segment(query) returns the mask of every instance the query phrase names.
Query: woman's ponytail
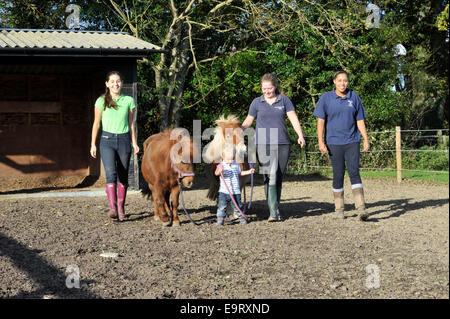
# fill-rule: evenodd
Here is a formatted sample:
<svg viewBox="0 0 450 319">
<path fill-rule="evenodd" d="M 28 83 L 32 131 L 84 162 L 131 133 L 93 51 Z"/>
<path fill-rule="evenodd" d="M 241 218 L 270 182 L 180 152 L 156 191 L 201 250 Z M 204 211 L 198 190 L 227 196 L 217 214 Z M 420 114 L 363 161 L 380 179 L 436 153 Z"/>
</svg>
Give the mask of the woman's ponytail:
<svg viewBox="0 0 450 319">
<path fill-rule="evenodd" d="M 117 103 L 113 100 L 108 87 L 106 87 L 106 90 L 104 96 L 104 109 L 105 111 L 108 106 L 108 108 L 113 107 L 111 108 L 117 109 Z M 122 80 L 122 78 L 121 74 L 117 71 L 112 71 L 108 73 L 106 77 L 106 82 L 108 82 L 111 75 L 118 75 Z"/>
<path fill-rule="evenodd" d="M 115 101 L 113 100 L 111 95 L 109 91 L 109 88 L 106 88 L 106 91 L 104 95 L 104 109 L 105 111 L 108 106 L 108 108 L 113 107 L 115 109 L 117 109 L 117 105 Z"/>
</svg>

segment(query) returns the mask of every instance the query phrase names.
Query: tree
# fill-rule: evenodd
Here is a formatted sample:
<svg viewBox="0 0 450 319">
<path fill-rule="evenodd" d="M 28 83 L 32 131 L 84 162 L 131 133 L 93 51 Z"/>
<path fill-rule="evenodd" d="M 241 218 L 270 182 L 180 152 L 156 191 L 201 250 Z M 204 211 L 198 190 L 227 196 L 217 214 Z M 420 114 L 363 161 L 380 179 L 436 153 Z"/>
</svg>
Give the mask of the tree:
<svg viewBox="0 0 450 319">
<path fill-rule="evenodd" d="M 338 1 L 310 0 L 289 0 L 269 1 L 247 0 L 105 0 L 76 2 L 82 6 L 81 17 L 85 29 L 128 31 L 137 37 L 158 45 L 166 51 L 162 54 L 149 56 L 138 64 L 139 103 L 146 107 L 139 114 L 139 121 L 151 133 L 172 126 L 186 125 L 193 117 L 211 121 L 219 110 L 245 115 L 249 100 L 259 93 L 259 77 L 266 72 L 276 72 L 279 76 L 283 90 L 294 102 L 301 118 L 307 122 L 306 129 L 314 129 L 313 107 L 321 93 L 332 88 L 331 76 L 338 69 L 345 69 L 351 73 L 351 87 L 360 94 L 369 113 L 368 123 L 371 128 L 390 128 L 396 124 L 409 129 L 448 127 L 448 11 L 448 1 L 416 0 L 403 1 L 393 0 L 380 0 L 376 2 L 381 11 L 379 27 L 367 27 L 367 3 L 357 0 Z M 0 0 L 0 22 L 5 27 L 64 29 L 65 7 L 70 1 Z M 406 56 L 395 55 L 395 47 L 401 43 L 406 49 Z M 404 74 L 404 81 L 399 78 L 399 74 Z"/>
<path fill-rule="evenodd" d="M 0 26 L 10 28 L 45 29 L 66 29 L 65 20 L 69 14 L 65 11 L 67 6 L 71 3 L 75 3 L 81 7 L 80 16 L 81 25 L 79 29 L 94 30 L 103 30 L 108 29 L 117 31 L 117 27 L 120 21 L 116 21 L 116 16 L 105 7 L 103 3 L 96 1 L 82 0 L 76 1 L 61 1 L 53 0 L 49 1 L 31 0 L 0 0 Z"/>
<path fill-rule="evenodd" d="M 449 25 L 449 4 L 447 3 L 444 10 L 440 13 L 438 17 L 437 16 L 436 24 L 439 31 L 447 31 L 448 33 Z"/>
<path fill-rule="evenodd" d="M 159 114 L 159 126 L 161 130 L 172 125 L 178 126 L 180 122 L 181 104 L 187 76 L 196 72 L 204 72 L 199 66 L 206 63 L 210 63 L 221 57 L 231 56 L 247 50 L 252 47 L 255 43 L 264 39 L 262 34 L 251 29 L 259 23 L 254 12 L 260 7 L 265 5 L 267 1 L 255 1 L 245 0 L 237 1 L 229 0 L 219 1 L 215 0 L 203 1 L 198 0 L 182 1 L 123 1 L 119 4 L 112 0 L 108 2 L 121 20 L 124 28 L 129 28 L 134 35 L 157 44 L 166 52 L 161 54 L 156 61 L 146 61 L 153 69 L 155 76 L 155 84 L 158 96 Z M 156 34 L 151 33 L 156 30 Z"/>
<path fill-rule="evenodd" d="M 338 69 L 348 70 L 351 75 L 351 87 L 361 94 L 364 103 L 370 114 L 368 124 L 375 129 L 389 128 L 395 125 L 402 125 L 405 129 L 436 128 L 448 124 L 448 81 L 448 45 L 445 34 L 434 27 L 436 19 L 446 5 L 448 1 L 379 1 L 381 20 L 378 27 L 367 27 L 367 4 L 359 1 L 292 1 L 280 0 L 285 16 L 289 15 L 289 11 L 296 15 L 298 19 L 290 19 L 291 23 L 278 26 L 276 19 L 269 24 L 276 29 L 284 27 L 284 32 L 269 36 L 270 45 L 266 49 L 266 61 L 271 64 L 278 74 L 285 91 L 294 99 L 302 118 L 310 119 L 313 127 L 312 110 L 320 94 L 332 88 L 331 75 Z M 401 43 L 407 48 L 406 56 L 396 55 L 396 46 Z M 398 77 L 404 73 L 405 83 Z"/>
</svg>

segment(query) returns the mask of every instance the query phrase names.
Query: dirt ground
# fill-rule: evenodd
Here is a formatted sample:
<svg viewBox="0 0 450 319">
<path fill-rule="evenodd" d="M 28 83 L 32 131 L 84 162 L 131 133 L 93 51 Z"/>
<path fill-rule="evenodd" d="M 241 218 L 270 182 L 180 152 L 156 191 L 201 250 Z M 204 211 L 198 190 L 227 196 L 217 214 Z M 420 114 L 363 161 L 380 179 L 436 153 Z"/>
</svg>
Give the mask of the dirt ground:
<svg viewBox="0 0 450 319">
<path fill-rule="evenodd" d="M 0 185 L 0 298 L 264 298 L 449 298 L 449 185 L 439 186 L 408 182 L 398 184 L 392 180 L 367 179 L 363 180 L 370 219 L 362 223 L 356 218 L 349 182 L 345 184 L 346 220 L 336 220 L 331 217 L 333 206 L 330 180 L 320 178 L 288 177 L 284 184 L 280 208 L 285 221 L 267 224 L 268 213 L 261 178 L 257 177 L 250 216 L 251 222 L 245 226 L 234 223 L 221 227 L 208 222 L 198 227 L 189 222 L 185 215 L 181 214 L 181 227 L 163 227 L 161 223 L 153 220 L 153 203 L 136 194 L 128 195 L 126 209 L 130 216 L 126 222 L 114 224 L 108 220 L 106 197 L 62 197 L 7 199 L 3 195 L 17 194 L 17 188 L 32 190 L 23 185 L 10 186 Z M 199 175 L 193 190 L 184 191 L 184 199 L 191 216 L 198 221 L 214 217 L 216 211 L 214 202 L 206 199 L 206 180 Z M 52 191 L 66 190 L 65 186 L 54 181 L 39 190 Z M 115 258 L 101 257 L 101 253 L 117 253 Z M 101 186 L 102 180 L 89 185 Z M 80 287 L 76 287 L 78 273 Z M 247 187 L 247 200 L 251 190 Z M 70 268 L 79 272 L 66 272 Z"/>
</svg>

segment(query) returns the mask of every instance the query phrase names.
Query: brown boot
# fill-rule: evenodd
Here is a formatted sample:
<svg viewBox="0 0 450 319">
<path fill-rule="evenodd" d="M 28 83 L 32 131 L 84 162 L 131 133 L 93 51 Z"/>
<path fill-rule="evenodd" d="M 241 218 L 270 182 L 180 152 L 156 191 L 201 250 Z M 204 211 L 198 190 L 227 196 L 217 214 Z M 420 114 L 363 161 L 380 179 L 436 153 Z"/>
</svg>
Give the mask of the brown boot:
<svg viewBox="0 0 450 319">
<path fill-rule="evenodd" d="M 110 210 L 109 212 L 109 216 L 114 222 L 118 221 L 117 205 L 116 198 L 116 184 L 114 183 L 110 183 L 106 184 L 106 192 Z"/>
<path fill-rule="evenodd" d="M 362 187 L 358 187 L 360 188 L 356 188 L 352 189 L 352 191 L 355 203 L 355 207 L 358 212 L 358 216 L 361 221 L 366 221 L 369 216 L 366 212 L 365 202 L 364 197 L 364 192 Z"/>
<path fill-rule="evenodd" d="M 333 216 L 336 218 L 343 219 L 345 218 L 344 213 L 344 191 L 336 192 L 333 191 L 335 208 L 335 211 Z"/>
</svg>

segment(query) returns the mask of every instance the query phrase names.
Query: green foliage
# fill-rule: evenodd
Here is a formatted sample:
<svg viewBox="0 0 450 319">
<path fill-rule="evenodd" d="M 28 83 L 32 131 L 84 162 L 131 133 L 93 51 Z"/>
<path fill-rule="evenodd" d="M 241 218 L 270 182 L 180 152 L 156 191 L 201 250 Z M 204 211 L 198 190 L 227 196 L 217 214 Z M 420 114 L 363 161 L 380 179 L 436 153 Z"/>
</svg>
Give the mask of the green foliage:
<svg viewBox="0 0 450 319">
<path fill-rule="evenodd" d="M 70 13 L 65 12 L 66 7 L 72 3 L 80 6 L 80 29 L 85 30 L 102 30 L 119 31 L 119 21 L 112 11 L 108 10 L 107 6 L 102 1 L 91 1 L 87 0 L 71 1 L 67 0 L 63 1 L 51 0 L 53 1 L 27 0 L 0 0 L 0 27 L 11 28 L 44 29 L 66 29 L 65 20 Z"/>
<path fill-rule="evenodd" d="M 447 3 L 444 10 L 441 12 L 437 18 L 436 23 L 436 25 L 439 31 L 447 31 L 448 33 L 449 25 L 449 4 Z"/>
<path fill-rule="evenodd" d="M 449 171 L 449 164 L 448 145 L 446 153 L 443 148 L 436 150 L 435 146 L 423 146 L 419 148 L 418 152 L 409 152 L 402 157 L 402 168 L 408 169 L 421 170 Z"/>
<path fill-rule="evenodd" d="M 224 21 L 213 15 L 209 16 L 215 28 L 203 28 L 204 18 L 216 2 L 208 0 L 195 2 L 195 8 L 189 17 L 195 35 L 192 39 L 197 61 L 206 60 L 210 62 L 191 65 L 183 88 L 180 125 L 192 131 L 192 119 L 202 120 L 202 128 L 210 127 L 221 114 L 236 114 L 242 121 L 247 114 L 251 101 L 261 94 L 259 84 L 260 77 L 267 72 L 275 72 L 279 77 L 282 90 L 294 103 L 305 135 L 310 136 L 307 140 L 307 152 L 317 151 L 316 138 L 316 120 L 312 114 L 320 95 L 333 88 L 332 76 L 339 68 L 350 72 L 350 88 L 360 95 L 368 115 L 365 123 L 369 132 L 391 131 L 398 125 L 405 129 L 448 128 L 448 1 L 416 0 L 405 1 L 385 0 L 377 2 L 382 14 L 379 28 L 365 28 L 366 10 L 367 3 L 354 0 L 343 1 L 244 1 L 260 11 L 252 17 L 249 10 L 244 15 L 235 5 L 225 9 L 223 17 L 236 17 Z M 71 1 L 0 0 L 0 22 L 2 27 L 65 29 L 65 8 Z M 162 44 L 173 19 L 166 0 L 122 0 L 117 2 L 138 26 L 137 36 L 157 45 Z M 158 93 L 155 88 L 154 68 L 160 60 L 161 55 L 152 55 L 138 64 L 138 125 L 140 139 L 159 131 Z M 110 1 L 83 1 L 75 2 L 81 6 L 81 20 L 86 22 L 83 28 L 102 30 L 126 31 L 129 27 L 115 14 Z M 395 154 L 382 151 L 394 148 L 393 136 L 381 132 L 370 137 L 373 153 L 362 154 L 362 167 L 395 167 Z M 430 170 L 448 167 L 448 153 L 419 153 L 405 157 L 405 167 L 413 167 L 413 162 Z M 306 153 L 295 144 L 296 135 L 289 123 L 289 133 L 293 143 L 293 170 L 306 170 L 305 158 L 320 166 L 330 166 L 328 157 L 320 154 Z M 400 43 L 407 49 L 406 56 L 395 55 L 395 46 Z M 185 9 L 188 1 L 175 1 L 180 11 Z M 399 74 L 404 74 L 404 84 L 399 79 Z"/>
<path fill-rule="evenodd" d="M 203 128 L 214 126 L 214 121 L 222 114 L 232 114 L 237 115 L 242 121 L 247 114 L 250 103 L 253 99 L 261 94 L 259 87 L 259 81 L 262 74 L 266 72 L 264 63 L 261 63 L 261 54 L 252 50 L 239 53 L 229 57 L 225 57 L 217 59 L 210 65 L 202 65 L 193 75 L 184 93 L 182 114 L 184 119 L 183 123 L 184 127 L 190 128 L 192 125 L 192 119 L 201 119 Z"/>
<path fill-rule="evenodd" d="M 0 9 L 1 27 L 21 28 L 44 29 L 61 29 L 65 28 L 64 24 L 65 8 L 69 3 L 62 3 L 59 1 L 48 1 L 26 0 L 14 0 L 10 1 L 6 0 L 0 0 Z"/>
<path fill-rule="evenodd" d="M 403 171 L 402 174 L 402 180 L 414 181 L 422 183 L 425 182 L 433 184 L 449 184 L 449 172 L 442 172 L 437 173 L 433 172 L 419 172 Z M 363 180 L 368 178 L 381 179 L 385 179 L 396 180 L 397 176 L 395 171 L 361 171 L 360 173 Z M 332 172 L 329 168 L 320 170 L 308 173 L 308 175 L 317 176 L 317 175 L 332 179 Z M 347 173 L 345 178 L 349 178 L 348 177 Z"/>
<path fill-rule="evenodd" d="M 449 145 L 449 136 L 440 134 L 429 137 L 418 134 L 421 132 L 403 132 L 401 138 L 402 160 L 402 170 L 449 171 L 449 157 L 448 153 Z M 360 152 L 360 166 L 362 171 L 369 170 L 396 170 L 396 151 L 395 131 L 387 131 L 369 132 L 369 141 L 371 146 L 369 152 Z M 291 154 L 288 167 L 288 173 L 293 174 L 303 174 L 313 172 L 327 167 L 331 167 L 331 162 L 328 154 L 322 154 L 318 151 L 317 140 L 316 136 L 306 136 L 306 140 L 307 144 L 305 149 L 300 149 L 299 145 L 291 138 Z"/>
</svg>

